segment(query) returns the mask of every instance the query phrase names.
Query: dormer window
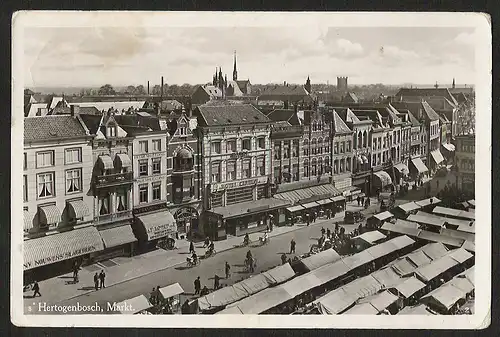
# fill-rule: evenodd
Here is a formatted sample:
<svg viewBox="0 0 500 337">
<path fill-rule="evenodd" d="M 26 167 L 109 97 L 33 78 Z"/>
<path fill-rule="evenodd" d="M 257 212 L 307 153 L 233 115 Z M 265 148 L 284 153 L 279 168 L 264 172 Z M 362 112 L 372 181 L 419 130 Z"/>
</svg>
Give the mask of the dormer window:
<svg viewBox="0 0 500 337">
<path fill-rule="evenodd" d="M 112 125 L 113 126 L 107 126 L 107 137 L 116 137 L 116 126 Z"/>
</svg>

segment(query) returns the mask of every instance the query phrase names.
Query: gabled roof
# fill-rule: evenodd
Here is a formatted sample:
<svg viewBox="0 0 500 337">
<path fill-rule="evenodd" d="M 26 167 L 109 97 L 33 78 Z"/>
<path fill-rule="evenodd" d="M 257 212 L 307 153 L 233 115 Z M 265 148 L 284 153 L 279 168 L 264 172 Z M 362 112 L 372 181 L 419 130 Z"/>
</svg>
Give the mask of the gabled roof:
<svg viewBox="0 0 500 337">
<path fill-rule="evenodd" d="M 276 85 L 273 87 L 269 87 L 264 90 L 257 99 L 259 100 L 302 100 L 311 99 L 310 95 L 304 87 L 303 85 Z"/>
<path fill-rule="evenodd" d="M 138 115 L 140 114 L 132 114 L 130 115 L 117 115 L 114 117 L 116 122 L 122 127 L 126 126 L 131 127 L 136 127 L 145 128 L 157 131 L 160 130 L 159 118 L 146 114 Z M 133 132 L 138 132 L 138 129 Z M 124 130 L 128 132 L 125 128 Z"/>
<path fill-rule="evenodd" d="M 242 96 L 244 95 L 237 82 L 235 81 L 228 81 L 227 84 L 228 90 L 230 86 L 233 90 L 231 96 Z"/>
<path fill-rule="evenodd" d="M 79 110 L 80 114 L 101 115 L 102 115 L 102 111 L 101 113 L 95 106 L 83 106 L 85 107 L 80 107 Z"/>
<path fill-rule="evenodd" d="M 349 133 L 353 132 L 351 130 L 345 123 L 336 111 L 335 108 L 332 112 L 333 116 L 333 123 L 334 131 L 336 134 L 339 133 Z"/>
<path fill-rule="evenodd" d="M 101 115 L 80 114 L 80 117 L 91 134 L 94 135 L 96 134 L 99 128 L 102 119 L 102 115 Z"/>
<path fill-rule="evenodd" d="M 248 124 L 269 123 L 271 120 L 251 104 L 234 104 L 236 105 L 219 103 L 220 104 L 206 105 L 201 105 L 196 108 L 194 114 L 200 117 L 199 122 L 199 126 L 216 126 L 231 125 Z"/>
<path fill-rule="evenodd" d="M 333 107 L 333 108 L 344 122 L 349 123 L 356 123 L 361 122 L 359 118 L 355 115 L 351 109 L 347 107 Z"/>
<path fill-rule="evenodd" d="M 422 125 L 420 123 L 411 112 L 410 110 L 406 110 L 410 121 L 413 127 L 414 126 L 418 126 Z"/>
<path fill-rule="evenodd" d="M 36 117 L 32 118 L 28 117 L 24 119 L 24 141 L 27 142 L 67 139 L 79 137 L 86 137 L 87 135 L 84 128 L 81 124 L 75 117 L 67 115 L 49 115 L 51 116 Z"/>
<path fill-rule="evenodd" d="M 462 92 L 458 92 L 460 93 L 452 93 L 453 97 L 454 96 L 458 103 L 465 103 L 469 101 L 469 100 L 466 95 Z"/>
<path fill-rule="evenodd" d="M 247 78 L 247 80 L 237 80 L 236 82 L 241 91 L 245 91 L 246 89 L 247 84 L 250 84 L 250 82 Z"/>
<path fill-rule="evenodd" d="M 218 98 L 222 97 L 222 91 L 217 87 L 213 85 L 202 85 L 204 86 L 200 86 L 201 89 L 196 89 L 198 90 L 202 90 L 206 92 L 211 98 Z"/>
<path fill-rule="evenodd" d="M 88 102 L 70 103 L 70 105 L 78 105 L 82 108 L 83 107 L 94 107 L 101 111 L 107 111 L 113 109 L 120 111 L 124 110 L 126 111 L 130 109 L 130 108 L 135 109 L 139 109 L 143 107 L 146 101 L 103 101 L 101 102 Z"/>
<path fill-rule="evenodd" d="M 409 110 L 413 115 L 415 117 L 419 120 L 423 118 L 427 121 L 434 121 L 439 120 L 439 115 L 432 108 L 428 103 L 424 101 L 418 102 L 392 102 L 391 104 L 397 108 L 404 108 Z"/>
<path fill-rule="evenodd" d="M 344 100 L 346 102 L 358 103 L 359 101 L 358 97 L 353 92 L 349 92 L 345 95 Z"/>
<path fill-rule="evenodd" d="M 291 124 L 292 125 L 302 125 L 302 120 L 298 118 L 297 114 L 294 110 L 290 109 L 276 109 L 267 114 L 267 117 L 273 121 L 277 122 L 281 121 L 285 121 Z"/>
<path fill-rule="evenodd" d="M 443 97 L 451 101 L 452 103 L 457 104 L 456 100 L 451 93 L 448 88 L 401 88 L 395 96 L 404 100 L 404 97 L 417 97 L 421 98 L 436 97 Z"/>
<path fill-rule="evenodd" d="M 25 107 L 25 117 L 36 117 L 36 115 L 38 111 L 38 109 L 42 109 L 44 112 L 43 116 L 44 114 L 45 116 L 48 112 L 48 107 L 47 103 L 32 103 Z"/>
</svg>

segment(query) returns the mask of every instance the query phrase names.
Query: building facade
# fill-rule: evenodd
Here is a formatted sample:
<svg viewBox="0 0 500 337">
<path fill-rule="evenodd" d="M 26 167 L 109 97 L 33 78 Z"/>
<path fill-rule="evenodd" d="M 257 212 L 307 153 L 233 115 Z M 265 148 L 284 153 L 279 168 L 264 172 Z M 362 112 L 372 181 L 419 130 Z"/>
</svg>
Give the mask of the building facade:
<svg viewBox="0 0 500 337">
<path fill-rule="evenodd" d="M 455 165 L 456 171 L 456 186 L 461 190 L 465 192 L 475 194 L 475 135 L 471 134 L 472 135 L 460 135 L 456 137 Z"/>
</svg>

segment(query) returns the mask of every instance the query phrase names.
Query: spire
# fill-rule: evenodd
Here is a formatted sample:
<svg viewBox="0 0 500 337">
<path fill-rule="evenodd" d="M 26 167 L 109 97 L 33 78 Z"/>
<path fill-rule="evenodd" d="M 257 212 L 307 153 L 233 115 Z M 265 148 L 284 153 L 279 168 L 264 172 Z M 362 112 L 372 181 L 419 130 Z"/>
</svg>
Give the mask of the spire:
<svg viewBox="0 0 500 337">
<path fill-rule="evenodd" d="M 455 86 L 455 78 L 453 78 L 452 87 L 454 90 Z"/>
<path fill-rule="evenodd" d="M 433 86 L 437 89 L 439 87 L 437 82 L 436 80 L 436 84 Z"/>
<path fill-rule="evenodd" d="M 304 87 L 310 95 L 311 92 L 311 86 L 309 74 Z"/>
<path fill-rule="evenodd" d="M 233 76 L 233 80 L 236 81 L 237 81 L 237 66 L 236 55 L 236 51 L 234 51 L 234 61 Z"/>
</svg>

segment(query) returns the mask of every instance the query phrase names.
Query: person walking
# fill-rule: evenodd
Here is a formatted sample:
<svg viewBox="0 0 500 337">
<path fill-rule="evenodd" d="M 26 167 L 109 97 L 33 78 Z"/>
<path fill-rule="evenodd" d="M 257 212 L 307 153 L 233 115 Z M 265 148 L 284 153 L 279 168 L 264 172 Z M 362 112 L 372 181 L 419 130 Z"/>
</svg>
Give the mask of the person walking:
<svg viewBox="0 0 500 337">
<path fill-rule="evenodd" d="M 214 290 L 216 290 L 220 288 L 220 277 L 216 274 L 215 273 L 214 280 Z"/>
<path fill-rule="evenodd" d="M 331 235 L 331 230 L 328 228 L 326 232 L 327 238 L 330 239 Z"/>
<path fill-rule="evenodd" d="M 95 290 L 99 290 L 99 276 L 97 272 L 94 275 L 94 282 Z"/>
<path fill-rule="evenodd" d="M 105 278 L 106 276 L 104 270 L 101 270 L 100 275 L 99 273 L 100 284 L 100 288 L 105 288 Z"/>
<path fill-rule="evenodd" d="M 291 242 L 290 243 L 290 254 L 295 253 L 296 249 L 296 243 L 294 239 L 292 238 Z"/>
<path fill-rule="evenodd" d="M 195 253 L 195 252 L 194 244 L 191 240 L 189 248 L 189 252 L 190 254 Z"/>
<path fill-rule="evenodd" d="M 359 195 L 357 197 L 357 205 L 360 206 L 360 201 L 361 199 Z"/>
<path fill-rule="evenodd" d="M 323 226 L 321 229 L 321 233 L 323 237 L 325 234 L 325 230 Z"/>
<path fill-rule="evenodd" d="M 281 257 L 282 265 L 286 264 L 287 262 L 287 256 L 284 252 Z"/>
<path fill-rule="evenodd" d="M 194 282 L 195 291 L 195 295 L 199 294 L 201 290 L 201 286 L 200 277 L 198 276 L 196 280 Z"/>
<path fill-rule="evenodd" d="M 34 292 L 33 294 L 33 298 L 36 297 L 37 293 L 41 298 L 42 294 L 41 296 L 39 285 L 37 281 L 35 280 L 33 284 L 33 287 L 32 288 Z"/>
<path fill-rule="evenodd" d="M 157 301 L 156 294 L 156 290 L 157 289 L 153 288 L 150 294 L 150 297 L 149 301 L 153 306 L 156 305 Z"/>
<path fill-rule="evenodd" d="M 225 271 L 226 279 L 227 279 L 231 276 L 230 272 L 230 268 L 231 268 L 228 262 L 226 260 L 225 265 Z"/>
</svg>

